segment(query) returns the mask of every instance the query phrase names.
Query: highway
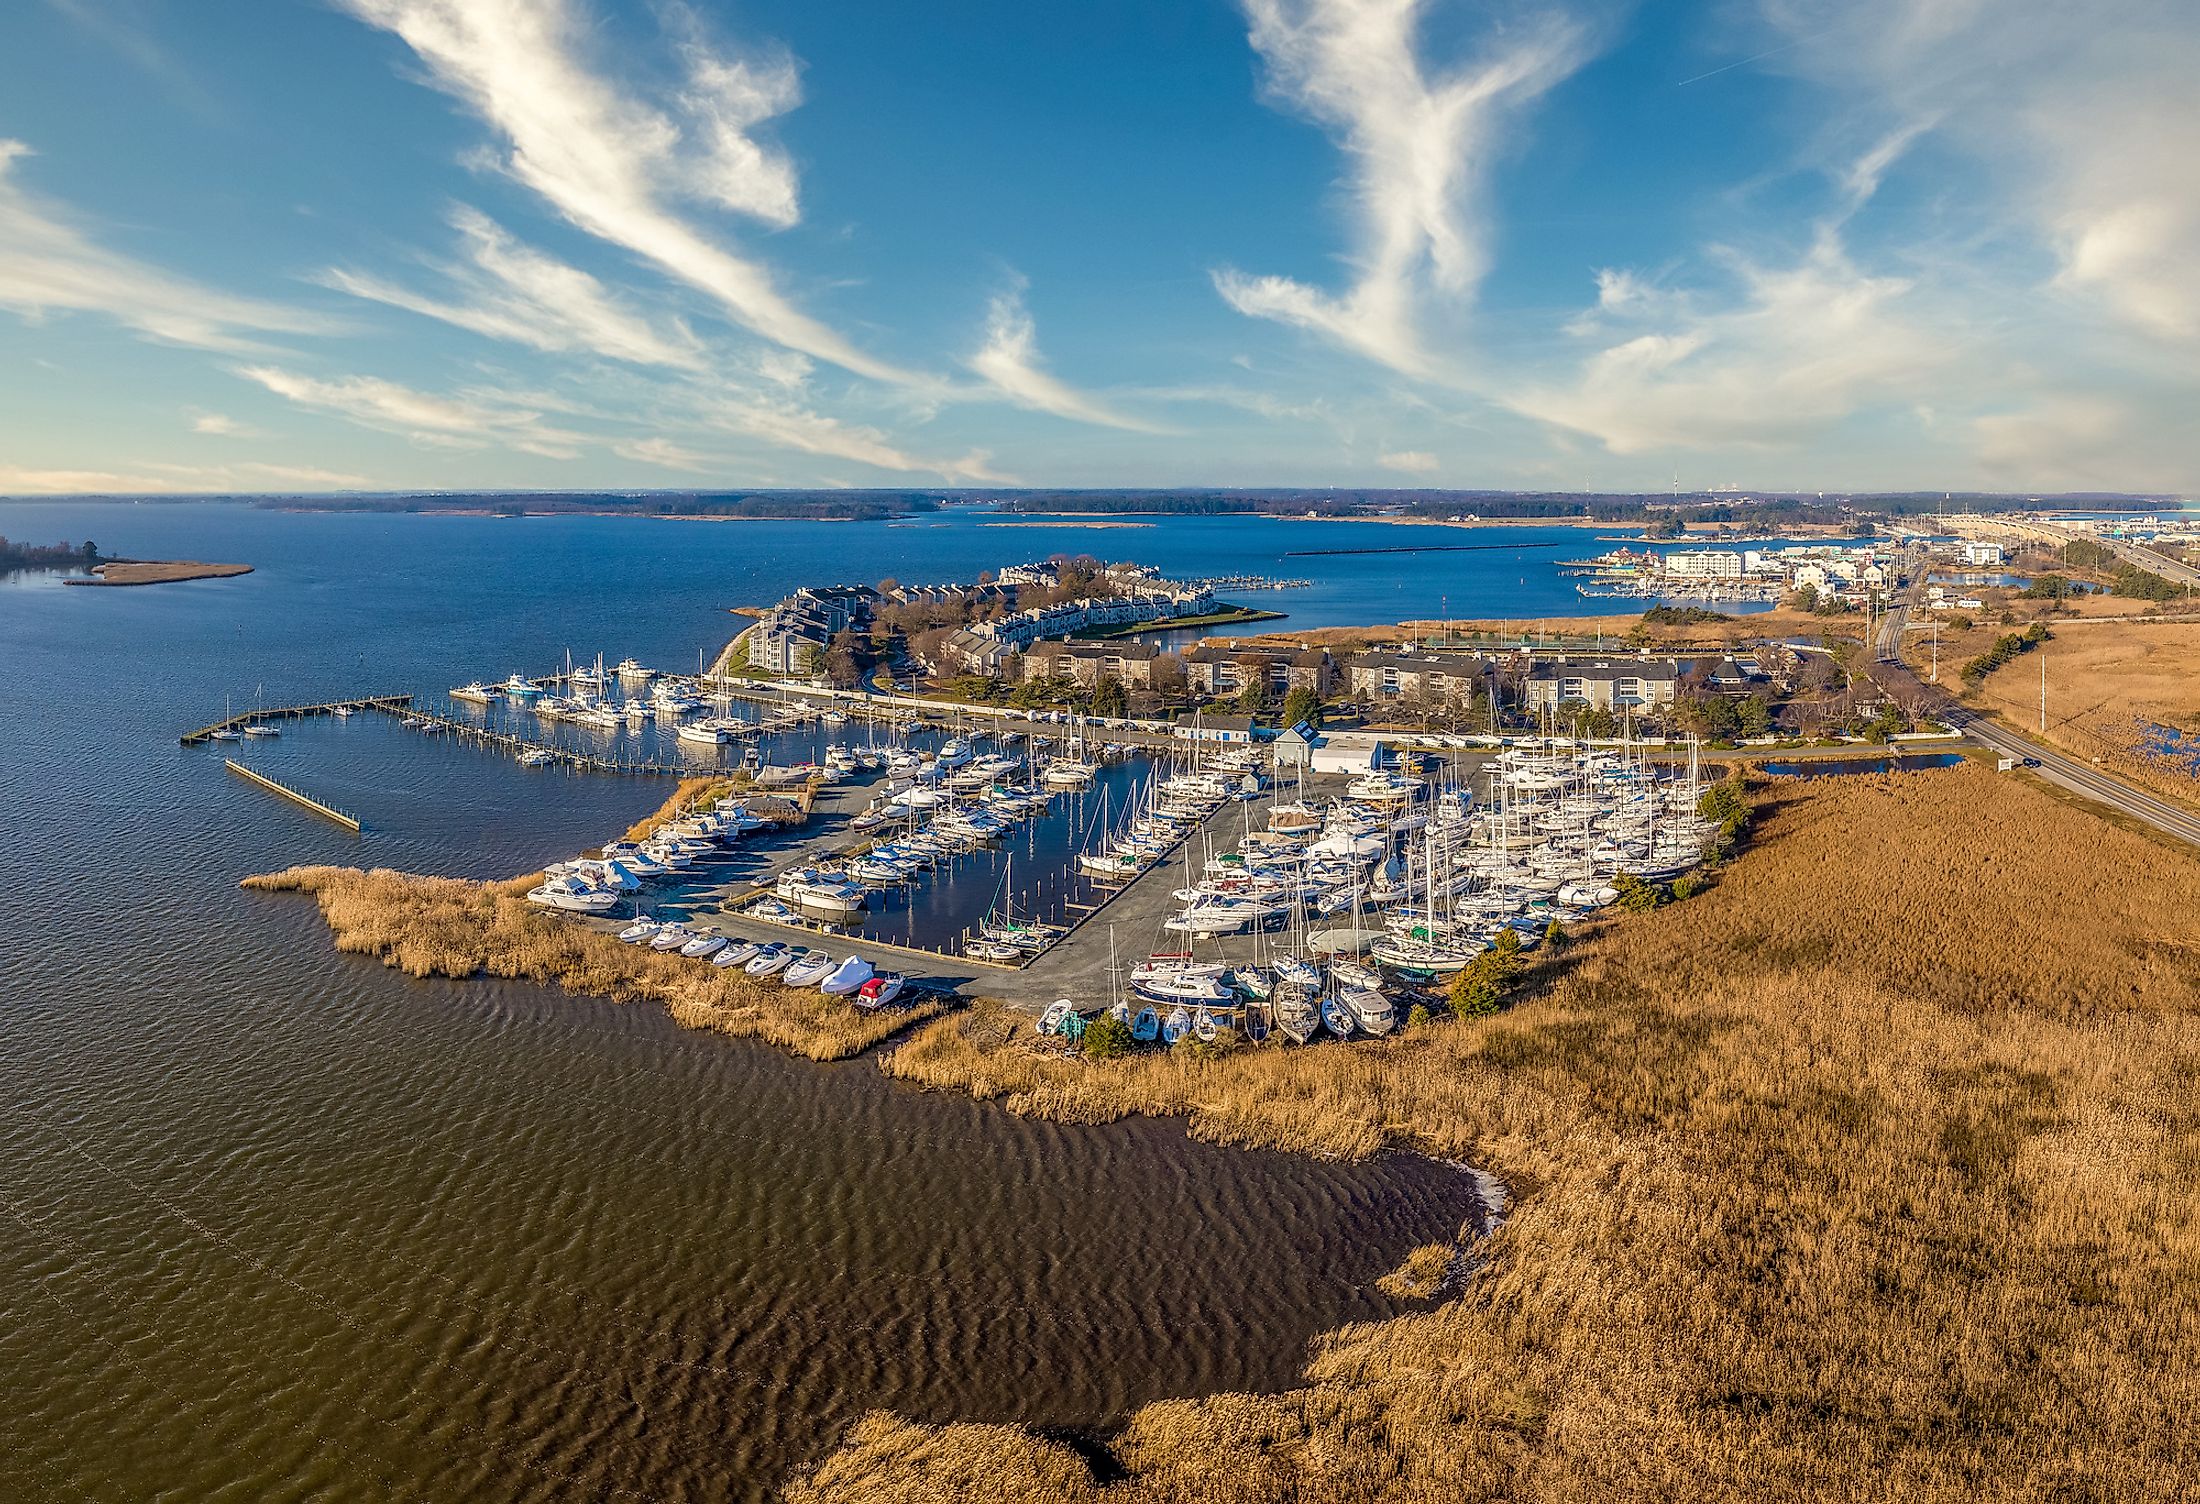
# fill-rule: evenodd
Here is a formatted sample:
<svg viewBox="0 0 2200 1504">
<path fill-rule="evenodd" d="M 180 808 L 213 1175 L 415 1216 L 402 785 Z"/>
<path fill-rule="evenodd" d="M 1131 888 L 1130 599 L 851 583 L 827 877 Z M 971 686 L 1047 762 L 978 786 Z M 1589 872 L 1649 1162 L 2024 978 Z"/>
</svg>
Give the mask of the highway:
<svg viewBox="0 0 2200 1504">
<path fill-rule="evenodd" d="M 1921 573 L 1899 606 L 1889 609 L 1875 637 L 1873 679 L 1903 702 L 1918 705 L 1934 719 L 2004 757 L 2034 764 L 2033 770 L 2051 782 L 2121 812 L 2149 826 L 2200 847 L 2200 816 L 2139 790 L 2088 762 L 2069 756 L 1974 711 L 1937 686 L 1920 680 L 1898 656 L 1902 632 L 1910 607 L 1923 587 Z"/>
</svg>

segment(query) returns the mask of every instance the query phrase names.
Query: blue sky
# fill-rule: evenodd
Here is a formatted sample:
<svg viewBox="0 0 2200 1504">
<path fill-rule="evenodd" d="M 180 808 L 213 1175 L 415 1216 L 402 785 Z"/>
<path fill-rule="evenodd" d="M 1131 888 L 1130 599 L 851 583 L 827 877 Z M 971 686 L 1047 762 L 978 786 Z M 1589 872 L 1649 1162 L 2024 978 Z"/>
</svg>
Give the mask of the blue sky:
<svg viewBox="0 0 2200 1504">
<path fill-rule="evenodd" d="M 1713 4 L 1489 4 L 1452 0 L 1112 0 L 1098 5 L 880 0 L 20 0 L 0 11 L 0 491 L 975 484 L 2084 489 L 2192 489 L 2200 458 L 2200 11 L 2184 0 L 1734 0 Z"/>
</svg>

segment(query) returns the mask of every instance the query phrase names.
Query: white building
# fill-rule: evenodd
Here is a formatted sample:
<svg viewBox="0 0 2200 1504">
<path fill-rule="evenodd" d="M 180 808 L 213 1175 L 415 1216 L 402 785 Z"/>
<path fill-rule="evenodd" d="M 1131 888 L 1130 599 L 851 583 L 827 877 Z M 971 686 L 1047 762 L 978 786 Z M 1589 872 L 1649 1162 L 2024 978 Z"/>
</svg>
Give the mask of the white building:
<svg viewBox="0 0 2200 1504">
<path fill-rule="evenodd" d="M 1693 550 L 1673 553 L 1665 557 L 1664 570 L 1668 577 L 1702 579 L 1739 579 L 1744 572 L 1744 555 L 1726 550 Z"/>
<path fill-rule="evenodd" d="M 1961 545 L 1961 560 L 1968 565 L 2001 565 L 2005 557 L 2003 545 L 1997 542 L 1966 540 Z"/>
</svg>

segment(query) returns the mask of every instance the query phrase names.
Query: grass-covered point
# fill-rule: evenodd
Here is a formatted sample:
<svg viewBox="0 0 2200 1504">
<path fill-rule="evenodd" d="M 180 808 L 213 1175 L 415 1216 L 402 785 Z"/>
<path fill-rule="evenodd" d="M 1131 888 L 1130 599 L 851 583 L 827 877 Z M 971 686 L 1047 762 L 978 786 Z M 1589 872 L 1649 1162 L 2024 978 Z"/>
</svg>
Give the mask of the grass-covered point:
<svg viewBox="0 0 2200 1504">
<path fill-rule="evenodd" d="M 1697 898 L 1587 929 L 1529 973 L 1505 1012 L 1420 1026 L 1375 1044 L 1235 1051 L 1203 1061 L 1144 1053 L 1104 1064 L 1045 1059 L 959 1017 L 937 1021 L 884 1062 L 890 1070 L 1061 1119 L 1172 1111 L 1200 1137 L 1341 1155 L 1405 1146 L 1491 1168 L 1514 1192 L 1510 1214 L 1455 1297 L 1423 1313 L 1331 1333 L 1292 1393 L 1172 1400 L 1138 1409 L 1112 1441 L 1105 1482 L 1077 1449 L 1012 1428 L 868 1418 L 788 1493 L 795 1504 L 916 1504 L 976 1498 L 1015 1504 L 1278 1504 L 1506 1500 L 1596 1504 L 1804 1500 L 1969 1504 L 1982 1499 L 2176 1500 L 2190 1497 L 2200 1365 L 2200 1110 L 2200 863 L 2010 779 L 1964 768 L 1884 778 L 1812 781 L 1759 798 L 1749 844 Z M 1399 1273 L 1427 1278 L 1433 1253 Z"/>
</svg>

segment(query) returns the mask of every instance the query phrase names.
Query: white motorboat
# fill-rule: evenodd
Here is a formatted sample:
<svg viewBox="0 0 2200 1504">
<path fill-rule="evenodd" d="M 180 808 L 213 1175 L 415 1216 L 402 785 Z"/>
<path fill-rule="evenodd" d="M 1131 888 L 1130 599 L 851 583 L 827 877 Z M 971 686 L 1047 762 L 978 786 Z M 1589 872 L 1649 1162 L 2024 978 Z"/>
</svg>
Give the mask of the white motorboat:
<svg viewBox="0 0 2200 1504">
<path fill-rule="evenodd" d="M 695 933 L 678 924 L 667 924 L 649 942 L 652 949 L 666 952 L 679 950 L 695 937 Z"/>
<path fill-rule="evenodd" d="M 868 1010 L 884 1006 L 899 996 L 906 985 L 904 976 L 893 973 L 877 973 L 857 990 L 854 996 L 855 1006 Z"/>
<path fill-rule="evenodd" d="M 724 727 L 709 723 L 692 723 L 679 726 L 675 736 L 681 741 L 705 745 L 722 745 L 731 739 L 730 734 Z"/>
<path fill-rule="evenodd" d="M 529 891 L 525 897 L 532 903 L 566 912 L 605 913 L 620 901 L 617 894 L 572 877 L 564 877 L 551 880 Z"/>
<path fill-rule="evenodd" d="M 1065 1023 L 1076 1011 L 1075 1002 L 1069 999 L 1057 999 L 1044 1010 L 1037 1024 L 1037 1031 L 1043 1035 L 1055 1035 L 1060 1033 Z"/>
<path fill-rule="evenodd" d="M 819 983 L 821 993 L 833 996 L 845 996 L 854 993 L 871 980 L 876 973 L 872 964 L 856 955 L 849 955 Z"/>
<path fill-rule="evenodd" d="M 760 977 L 772 975 L 785 969 L 795 957 L 792 947 L 782 942 L 771 942 L 761 947 L 758 951 L 746 964 L 744 969 L 748 975 Z"/>
<path fill-rule="evenodd" d="M 527 679 L 524 675 L 516 672 L 508 677 L 501 687 L 505 696 L 524 701 L 532 701 L 540 696 L 543 692 L 540 686 Z"/>
<path fill-rule="evenodd" d="M 619 932 L 618 938 L 623 942 L 633 944 L 651 939 L 662 927 L 661 921 L 641 919 Z"/>
<path fill-rule="evenodd" d="M 501 688 L 484 684 L 478 681 L 472 681 L 464 685 L 454 688 L 449 692 L 452 699 L 482 705 L 495 703 L 502 698 L 504 692 Z"/>
<path fill-rule="evenodd" d="M 743 965 L 752 958 L 757 948 L 754 943 L 729 942 L 709 958 L 713 967 L 725 968 Z"/>
<path fill-rule="evenodd" d="M 706 934 L 697 936 L 681 947 L 680 955 L 691 958 L 701 958 L 708 957 L 727 946 L 726 937 Z"/>
<path fill-rule="evenodd" d="M 798 989 L 816 986 L 833 968 L 833 959 L 828 951 L 812 948 L 797 953 L 783 971 L 781 979 L 785 986 Z"/>
<path fill-rule="evenodd" d="M 860 885 L 813 871 L 804 870 L 785 874 L 776 883 L 775 892 L 780 899 L 799 907 L 827 913 L 850 914 L 865 908 L 867 893 Z"/>
</svg>

